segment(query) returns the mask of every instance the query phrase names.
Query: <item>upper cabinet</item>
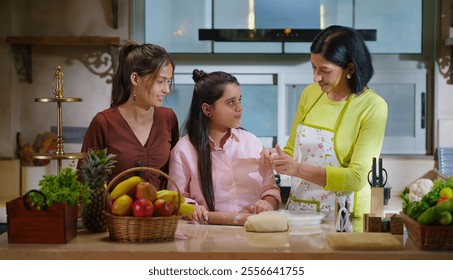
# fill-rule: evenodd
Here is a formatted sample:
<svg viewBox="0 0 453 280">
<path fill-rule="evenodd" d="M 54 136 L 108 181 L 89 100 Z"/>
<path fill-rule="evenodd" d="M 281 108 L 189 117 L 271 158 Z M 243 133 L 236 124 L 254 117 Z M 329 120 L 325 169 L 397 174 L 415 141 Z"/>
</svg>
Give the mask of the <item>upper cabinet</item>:
<svg viewBox="0 0 453 280">
<path fill-rule="evenodd" d="M 354 13 L 355 27 L 359 29 L 377 28 L 377 41 L 367 43 L 371 52 L 376 53 L 395 53 L 418 54 L 422 52 L 422 0 L 381 0 L 377 1 L 371 0 L 354 1 Z"/>
<path fill-rule="evenodd" d="M 143 24 L 138 23 L 133 25 L 138 29 L 143 29 L 143 34 L 138 35 L 144 42 L 158 44 L 166 48 L 166 50 L 172 53 L 212 53 L 211 42 L 198 40 L 198 29 L 203 28 L 212 28 L 211 16 L 212 10 L 212 5 L 210 0 L 147 0 L 144 4 L 144 17 Z"/>
<path fill-rule="evenodd" d="M 422 10 L 423 0 L 311 0 L 170 0 L 134 0 L 132 8 L 132 33 L 137 41 L 159 44 L 165 47 L 170 53 L 263 53 L 298 54 L 309 53 L 309 47 L 314 37 L 321 29 L 334 24 L 350 26 L 362 31 L 372 53 L 395 54 L 418 54 L 422 52 Z"/>
</svg>

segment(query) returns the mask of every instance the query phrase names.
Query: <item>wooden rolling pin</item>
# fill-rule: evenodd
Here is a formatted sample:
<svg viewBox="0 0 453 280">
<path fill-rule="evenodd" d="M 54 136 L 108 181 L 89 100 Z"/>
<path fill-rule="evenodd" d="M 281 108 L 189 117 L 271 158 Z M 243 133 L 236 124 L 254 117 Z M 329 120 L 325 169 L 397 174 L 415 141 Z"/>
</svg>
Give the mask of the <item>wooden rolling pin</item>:
<svg viewBox="0 0 453 280">
<path fill-rule="evenodd" d="M 208 224 L 213 225 L 230 225 L 243 226 L 248 216 L 252 215 L 254 214 L 248 213 L 239 213 L 219 212 L 208 212 Z"/>
</svg>

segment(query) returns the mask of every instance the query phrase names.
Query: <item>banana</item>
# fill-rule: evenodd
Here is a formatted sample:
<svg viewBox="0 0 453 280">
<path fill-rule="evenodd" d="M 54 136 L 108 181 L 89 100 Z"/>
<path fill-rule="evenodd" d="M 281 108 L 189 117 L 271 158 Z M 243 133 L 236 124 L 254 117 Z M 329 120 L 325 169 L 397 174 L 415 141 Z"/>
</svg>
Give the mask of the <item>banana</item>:
<svg viewBox="0 0 453 280">
<path fill-rule="evenodd" d="M 115 187 L 111 193 L 111 199 L 114 200 L 121 196 L 130 192 L 136 187 L 136 185 L 142 181 L 142 178 L 138 176 L 133 176 L 121 182 Z"/>
<path fill-rule="evenodd" d="M 183 216 L 187 216 L 193 213 L 194 211 L 194 206 L 191 204 L 185 203 L 181 203 L 179 209 L 179 213 Z"/>
<path fill-rule="evenodd" d="M 178 194 L 178 193 L 177 191 L 169 190 L 165 190 L 165 189 L 157 192 L 157 199 L 163 199 L 168 202 L 169 202 L 176 208 L 178 205 L 178 195 L 179 195 L 180 198 L 179 201 L 180 204 L 184 203 L 185 200 L 183 196 Z"/>
</svg>

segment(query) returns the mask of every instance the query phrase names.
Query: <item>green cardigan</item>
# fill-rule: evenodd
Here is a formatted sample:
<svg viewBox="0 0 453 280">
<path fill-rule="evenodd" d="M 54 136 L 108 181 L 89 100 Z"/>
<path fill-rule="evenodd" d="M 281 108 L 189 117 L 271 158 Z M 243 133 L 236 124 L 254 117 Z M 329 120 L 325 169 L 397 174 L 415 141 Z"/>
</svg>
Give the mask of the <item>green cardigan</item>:
<svg viewBox="0 0 453 280">
<path fill-rule="evenodd" d="M 304 121 L 308 122 L 309 117 L 305 118 L 308 112 L 318 117 L 311 117 L 310 125 L 327 128 L 335 133 L 334 140 L 335 151 L 341 167 L 326 166 L 326 183 L 325 190 L 332 191 L 353 191 L 357 193 L 354 212 L 358 215 L 369 212 L 370 196 L 370 189 L 368 183 L 368 173 L 371 169 L 373 157 L 379 158 L 383 142 L 388 113 L 388 109 L 386 101 L 371 89 L 367 89 L 361 94 L 352 98 L 340 122 L 336 124 L 342 107 L 347 102 L 343 101 L 336 102 L 329 100 L 318 84 L 311 84 L 305 88 L 301 95 L 289 138 L 284 150 L 289 155 L 293 155 L 297 126 Z M 331 107 L 333 111 L 316 111 L 319 107 L 324 108 Z"/>
</svg>

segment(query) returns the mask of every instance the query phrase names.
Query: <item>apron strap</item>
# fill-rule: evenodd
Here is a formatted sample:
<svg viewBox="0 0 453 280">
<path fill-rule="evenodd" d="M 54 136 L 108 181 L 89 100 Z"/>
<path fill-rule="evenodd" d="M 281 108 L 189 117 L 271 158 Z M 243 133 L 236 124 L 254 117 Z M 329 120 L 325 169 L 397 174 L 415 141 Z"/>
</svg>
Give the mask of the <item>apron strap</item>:
<svg viewBox="0 0 453 280">
<path fill-rule="evenodd" d="M 294 196 L 295 195 L 290 194 L 290 196 L 289 196 L 292 201 L 299 203 L 312 204 L 316 205 L 316 208 L 317 212 L 320 212 L 320 202 L 318 201 L 313 200 L 309 200 L 299 199 Z"/>
</svg>

